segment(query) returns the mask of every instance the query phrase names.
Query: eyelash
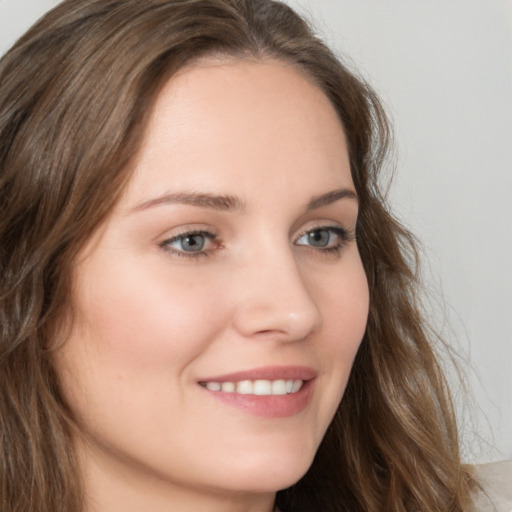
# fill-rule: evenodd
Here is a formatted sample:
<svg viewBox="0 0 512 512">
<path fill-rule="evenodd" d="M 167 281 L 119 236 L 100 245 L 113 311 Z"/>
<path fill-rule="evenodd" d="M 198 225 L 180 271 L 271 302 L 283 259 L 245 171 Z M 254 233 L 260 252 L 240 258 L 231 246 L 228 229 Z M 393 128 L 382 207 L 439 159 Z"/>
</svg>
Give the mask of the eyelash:
<svg viewBox="0 0 512 512">
<path fill-rule="evenodd" d="M 170 244 L 181 240 L 182 242 L 187 238 L 197 236 L 201 236 L 213 242 L 218 238 L 218 234 L 205 230 L 190 230 L 167 239 L 160 243 L 160 245 L 164 251 L 180 257 L 191 258 L 195 258 L 209 256 L 212 251 L 222 248 L 222 244 L 219 242 L 216 243 L 216 247 L 205 251 L 201 250 L 196 252 L 189 252 L 172 248 Z"/>
<path fill-rule="evenodd" d="M 221 241 L 217 241 L 218 234 L 207 230 L 191 230 L 179 234 L 160 243 L 160 247 L 166 252 L 180 257 L 196 259 L 196 258 L 208 256 L 213 252 L 223 247 Z M 331 226 L 320 226 L 308 229 L 300 233 L 295 243 L 299 246 L 305 246 L 320 254 L 325 256 L 334 255 L 338 255 L 347 244 L 355 239 L 355 234 L 340 226 Z M 331 235 L 337 236 L 337 240 L 334 246 L 325 248 L 312 246 L 304 244 L 297 244 L 297 241 L 306 236 L 319 231 L 327 231 Z M 172 243 L 178 242 L 194 236 L 200 236 L 211 242 L 215 242 L 216 246 L 212 249 L 193 251 L 178 250 L 171 247 Z"/>
<path fill-rule="evenodd" d="M 319 247 L 309 246 L 308 247 L 322 255 L 327 256 L 333 255 L 334 256 L 339 255 L 346 245 L 355 239 L 355 233 L 348 230 L 340 226 L 328 226 L 320 226 L 308 229 L 300 234 L 297 240 L 299 240 L 305 236 L 309 235 L 316 232 L 327 231 L 330 235 L 334 235 L 337 239 L 335 243 L 332 247 L 327 247 L 323 248 Z"/>
</svg>

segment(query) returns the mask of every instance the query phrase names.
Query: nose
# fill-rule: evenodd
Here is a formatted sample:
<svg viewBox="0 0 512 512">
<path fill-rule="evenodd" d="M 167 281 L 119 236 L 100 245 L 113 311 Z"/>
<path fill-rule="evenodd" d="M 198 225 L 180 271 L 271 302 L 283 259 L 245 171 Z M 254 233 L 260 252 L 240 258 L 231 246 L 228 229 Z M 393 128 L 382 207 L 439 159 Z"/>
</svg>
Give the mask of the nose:
<svg viewBox="0 0 512 512">
<path fill-rule="evenodd" d="M 300 341 L 319 328 L 322 322 L 321 312 L 311 293 L 291 250 L 281 251 L 270 250 L 263 254 L 259 251 L 241 264 L 235 277 L 236 283 L 234 325 L 237 331 L 245 337 L 265 337 L 283 341 Z"/>
</svg>

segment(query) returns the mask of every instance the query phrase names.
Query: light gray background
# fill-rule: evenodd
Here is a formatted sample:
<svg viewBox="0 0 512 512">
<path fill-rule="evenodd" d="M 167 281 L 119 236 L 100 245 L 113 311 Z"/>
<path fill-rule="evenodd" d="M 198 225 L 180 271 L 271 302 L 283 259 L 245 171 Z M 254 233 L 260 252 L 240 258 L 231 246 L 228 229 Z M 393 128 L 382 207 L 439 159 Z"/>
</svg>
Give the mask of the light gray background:
<svg viewBox="0 0 512 512">
<path fill-rule="evenodd" d="M 394 121 L 397 144 L 395 160 L 397 170 L 390 198 L 397 214 L 417 235 L 424 245 L 426 288 L 432 298 L 430 312 L 445 337 L 467 361 L 463 365 L 474 401 L 469 403 L 464 392 L 454 385 L 464 444 L 464 457 L 469 462 L 512 458 L 512 88 L 512 0 L 287 0 L 315 22 L 316 27 L 338 50 L 349 55 L 353 63 L 381 94 Z M 58 2 L 52 0 L 0 0 L 0 54 L 41 15 Z"/>
</svg>

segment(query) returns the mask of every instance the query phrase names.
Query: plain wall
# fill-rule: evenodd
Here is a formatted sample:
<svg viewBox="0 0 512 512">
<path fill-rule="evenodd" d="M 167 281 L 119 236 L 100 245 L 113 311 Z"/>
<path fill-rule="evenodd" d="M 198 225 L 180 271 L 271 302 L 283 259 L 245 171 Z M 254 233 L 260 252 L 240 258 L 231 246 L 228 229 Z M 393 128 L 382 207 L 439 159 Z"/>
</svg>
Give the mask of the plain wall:
<svg viewBox="0 0 512 512">
<path fill-rule="evenodd" d="M 512 111 L 512 0 L 288 0 L 314 20 L 317 28 L 337 50 L 350 56 L 350 60 L 380 93 L 394 122 L 397 145 L 395 160 L 396 173 L 391 194 L 391 202 L 398 216 L 418 237 L 423 244 L 425 255 L 424 268 L 426 287 L 431 297 L 430 314 L 447 340 L 460 353 L 474 401 L 469 403 L 451 375 L 462 427 L 465 457 L 469 462 L 512 458 Z M 57 3 L 51 0 L 0 0 L 0 53 L 4 52 L 41 14 Z"/>
</svg>

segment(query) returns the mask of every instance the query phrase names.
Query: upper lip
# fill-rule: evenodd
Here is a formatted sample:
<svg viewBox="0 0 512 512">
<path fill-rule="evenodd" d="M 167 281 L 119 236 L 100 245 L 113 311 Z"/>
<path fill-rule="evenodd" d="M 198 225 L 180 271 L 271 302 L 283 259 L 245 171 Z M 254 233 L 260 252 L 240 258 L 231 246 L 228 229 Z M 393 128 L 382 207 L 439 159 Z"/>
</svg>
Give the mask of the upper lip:
<svg viewBox="0 0 512 512">
<path fill-rule="evenodd" d="M 245 380 L 300 380 L 307 381 L 313 379 L 317 376 L 317 372 L 312 368 L 304 366 L 269 366 L 262 367 L 204 378 L 200 379 L 199 382 L 237 382 Z"/>
</svg>

